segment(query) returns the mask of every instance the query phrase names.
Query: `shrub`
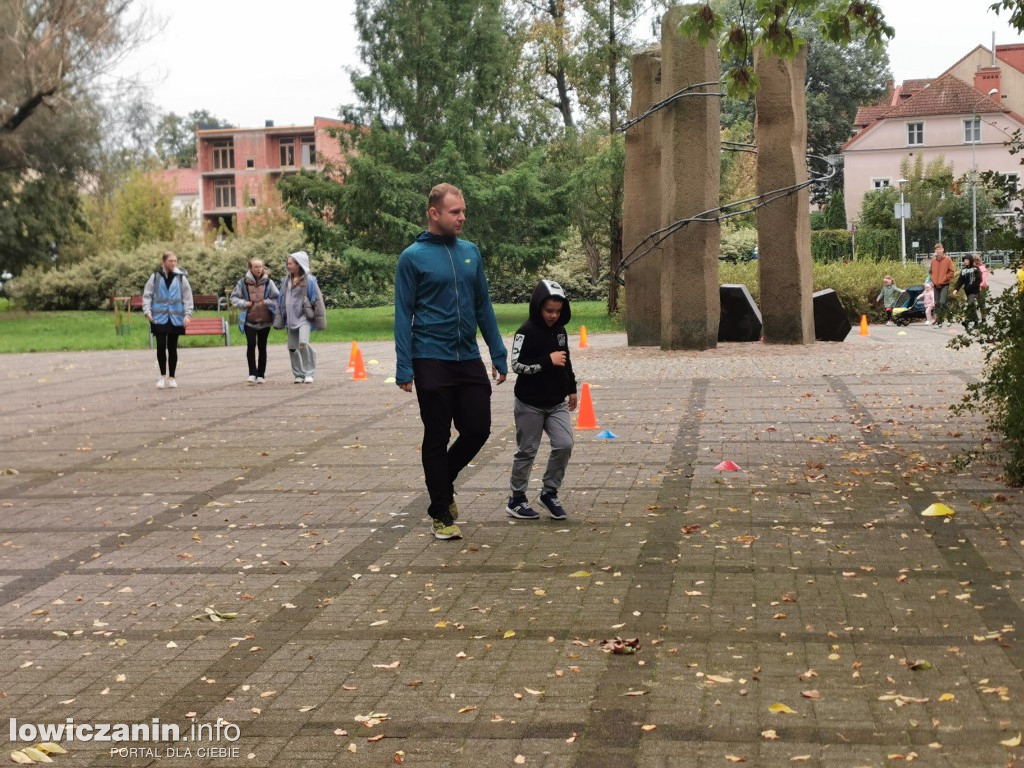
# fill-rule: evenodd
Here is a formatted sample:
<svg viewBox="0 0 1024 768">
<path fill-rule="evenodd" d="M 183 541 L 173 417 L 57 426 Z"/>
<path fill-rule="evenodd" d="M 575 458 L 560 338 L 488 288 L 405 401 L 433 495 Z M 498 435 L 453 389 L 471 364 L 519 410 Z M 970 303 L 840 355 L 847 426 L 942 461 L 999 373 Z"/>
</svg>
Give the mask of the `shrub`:
<svg viewBox="0 0 1024 768">
<path fill-rule="evenodd" d="M 733 228 L 723 228 L 722 233 L 719 254 L 720 260 L 733 263 L 750 260 L 758 242 L 758 234 L 756 228 L 747 227 Z"/>
<path fill-rule="evenodd" d="M 976 324 L 951 341 L 950 347 L 963 348 L 979 343 L 984 350 L 985 366 L 981 380 L 968 385 L 963 400 L 952 408 L 954 413 L 977 412 L 984 416 L 990 429 L 1003 437 L 997 447 L 1002 455 L 1005 477 L 1011 485 L 1024 485 L 1024 294 L 1010 287 L 1002 295 L 989 299 L 987 322 Z"/>
<path fill-rule="evenodd" d="M 844 229 L 824 229 L 811 232 L 811 249 L 812 257 L 815 262 L 842 261 L 851 257 L 851 233 Z"/>
<path fill-rule="evenodd" d="M 899 257 L 901 253 L 901 235 L 899 229 L 871 229 L 866 228 L 856 230 L 856 260 L 883 261 L 888 261 Z"/>
</svg>

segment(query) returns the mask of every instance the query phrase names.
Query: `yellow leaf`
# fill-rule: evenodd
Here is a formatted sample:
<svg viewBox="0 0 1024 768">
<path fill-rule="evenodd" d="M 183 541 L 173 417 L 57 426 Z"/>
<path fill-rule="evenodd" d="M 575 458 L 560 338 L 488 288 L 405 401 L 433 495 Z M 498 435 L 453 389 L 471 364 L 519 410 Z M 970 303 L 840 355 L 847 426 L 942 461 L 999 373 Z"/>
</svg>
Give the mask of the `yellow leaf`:
<svg viewBox="0 0 1024 768">
<path fill-rule="evenodd" d="M 652 731 L 658 727 L 654 724 L 646 724 L 641 726 L 641 730 L 647 732 Z"/>
<path fill-rule="evenodd" d="M 712 682 L 722 684 L 727 684 L 735 681 L 731 678 L 727 677 L 718 675 L 707 675 L 706 679 Z"/>
<path fill-rule="evenodd" d="M 477 706 L 468 706 L 462 708 L 458 710 L 458 714 L 462 714 L 470 712 L 477 710 Z"/>
<path fill-rule="evenodd" d="M 583 570 L 580 570 L 570 574 L 569 578 L 587 578 L 591 577 L 591 573 Z"/>
<path fill-rule="evenodd" d="M 266 691 L 261 693 L 260 696 L 262 698 L 268 698 L 276 694 L 276 690 L 272 690 L 270 691 Z"/>
<path fill-rule="evenodd" d="M 939 696 L 939 702 L 951 701 L 955 700 L 954 694 L 950 693 L 944 693 Z"/>
<path fill-rule="evenodd" d="M 446 628 L 448 624 L 448 622 L 443 620 L 436 622 L 434 626 L 436 628 Z"/>
<path fill-rule="evenodd" d="M 64 748 L 57 744 L 52 742 L 46 742 L 44 743 L 37 744 L 35 748 L 47 754 L 65 754 L 68 752 Z"/>
<path fill-rule="evenodd" d="M 1013 738 L 1001 741 L 1000 742 L 1001 745 L 1008 748 L 1015 748 L 1020 746 L 1022 742 L 1022 736 L 1020 731 L 1017 736 Z"/>
<path fill-rule="evenodd" d="M 508 630 L 504 633 L 503 638 L 506 639 L 513 637 L 517 634 L 514 630 Z"/>
<path fill-rule="evenodd" d="M 783 703 L 774 703 L 769 707 L 769 711 L 774 714 L 796 714 L 796 711 L 792 709 Z"/>
<path fill-rule="evenodd" d="M 24 754 L 20 751 L 15 751 L 10 753 L 10 757 L 13 762 L 20 764 L 31 765 L 35 763 L 31 758 Z"/>
<path fill-rule="evenodd" d="M 49 756 L 37 749 L 29 747 L 21 750 L 23 754 L 30 758 L 33 762 L 52 763 L 53 761 Z"/>
</svg>

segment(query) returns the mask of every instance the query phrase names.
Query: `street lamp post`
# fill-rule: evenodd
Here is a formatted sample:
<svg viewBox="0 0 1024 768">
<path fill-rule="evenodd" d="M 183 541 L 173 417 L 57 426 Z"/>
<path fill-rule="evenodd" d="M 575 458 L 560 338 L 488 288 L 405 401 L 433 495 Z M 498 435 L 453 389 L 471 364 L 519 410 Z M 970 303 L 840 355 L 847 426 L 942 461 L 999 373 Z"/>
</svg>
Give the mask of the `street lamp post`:
<svg viewBox="0 0 1024 768">
<path fill-rule="evenodd" d="M 987 99 L 998 93 L 998 89 L 994 88 L 988 92 L 986 96 L 978 100 L 972 109 L 973 117 L 971 128 L 972 160 L 972 252 L 976 254 L 978 250 L 977 225 L 977 177 L 976 146 L 980 137 L 980 118 L 976 112 L 977 106 Z"/>
<path fill-rule="evenodd" d="M 902 264 L 905 268 L 907 262 L 906 241 L 906 208 L 904 192 L 904 188 L 907 182 L 906 178 L 901 178 L 897 181 L 900 191 L 900 210 L 901 240 L 901 252 Z"/>
</svg>

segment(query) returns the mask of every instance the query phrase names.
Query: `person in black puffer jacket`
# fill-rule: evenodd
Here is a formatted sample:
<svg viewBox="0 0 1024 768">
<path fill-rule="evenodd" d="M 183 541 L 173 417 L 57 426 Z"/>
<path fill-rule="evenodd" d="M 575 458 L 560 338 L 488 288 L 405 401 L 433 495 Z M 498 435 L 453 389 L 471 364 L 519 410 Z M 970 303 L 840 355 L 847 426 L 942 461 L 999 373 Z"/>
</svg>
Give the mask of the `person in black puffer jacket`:
<svg viewBox="0 0 1024 768">
<path fill-rule="evenodd" d="M 536 519 L 540 515 L 530 507 L 526 494 L 530 473 L 542 436 L 546 431 L 551 442 L 551 451 L 543 479 L 543 487 L 539 499 L 552 519 L 565 519 L 566 513 L 557 496 L 573 447 L 573 433 L 569 413 L 577 407 L 577 386 L 569 355 L 566 325 L 571 317 L 570 305 L 561 286 L 553 281 L 541 280 L 534 289 L 530 304 L 530 317 L 514 335 L 510 368 L 516 373 L 514 413 L 518 448 L 513 463 L 506 514 L 521 519 Z"/>
<path fill-rule="evenodd" d="M 969 328 L 971 324 L 978 322 L 978 299 L 981 288 L 982 278 L 981 272 L 972 255 L 964 255 L 962 265 L 958 279 L 953 289 L 953 293 L 963 288 L 967 302 L 964 324 L 965 328 Z"/>
</svg>

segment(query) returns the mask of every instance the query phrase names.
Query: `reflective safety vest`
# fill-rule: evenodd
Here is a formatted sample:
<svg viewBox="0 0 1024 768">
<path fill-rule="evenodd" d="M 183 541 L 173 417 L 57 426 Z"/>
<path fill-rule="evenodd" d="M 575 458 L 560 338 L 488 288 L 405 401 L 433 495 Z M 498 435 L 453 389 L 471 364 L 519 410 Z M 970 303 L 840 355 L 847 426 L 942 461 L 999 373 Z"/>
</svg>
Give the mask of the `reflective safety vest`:
<svg viewBox="0 0 1024 768">
<path fill-rule="evenodd" d="M 153 323 L 158 325 L 168 323 L 179 326 L 184 326 L 184 305 L 181 286 L 181 275 L 176 273 L 168 286 L 163 273 L 159 270 L 154 274 L 155 286 L 151 308 Z"/>
</svg>

